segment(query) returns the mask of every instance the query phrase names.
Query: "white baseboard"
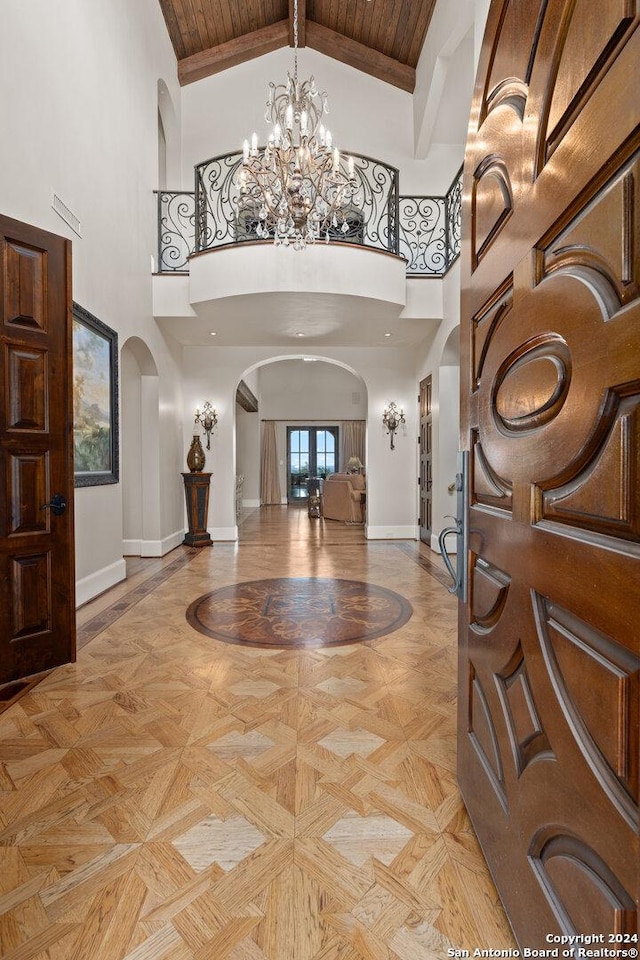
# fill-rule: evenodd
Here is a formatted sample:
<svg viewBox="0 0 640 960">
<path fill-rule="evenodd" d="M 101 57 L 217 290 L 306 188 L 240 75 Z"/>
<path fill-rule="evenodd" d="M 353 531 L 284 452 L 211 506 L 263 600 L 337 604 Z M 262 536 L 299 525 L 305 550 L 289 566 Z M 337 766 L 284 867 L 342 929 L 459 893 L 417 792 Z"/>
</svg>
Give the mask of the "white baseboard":
<svg viewBox="0 0 640 960">
<path fill-rule="evenodd" d="M 165 555 L 183 542 L 185 534 L 185 530 L 178 530 L 159 541 L 142 541 L 142 551 L 141 556 L 146 557 L 160 557 Z"/>
<path fill-rule="evenodd" d="M 122 558 L 117 561 L 76 582 L 76 607 L 80 606 L 92 599 L 126 578 L 126 563 Z"/>
<path fill-rule="evenodd" d="M 208 532 L 213 541 L 236 541 L 238 538 L 238 527 L 237 526 L 225 527 L 208 528 Z"/>
<path fill-rule="evenodd" d="M 122 546 L 123 556 L 142 556 L 142 540 L 122 540 Z"/>
<path fill-rule="evenodd" d="M 416 529 L 415 525 L 381 526 L 376 526 L 368 525 L 365 529 L 365 535 L 367 539 L 374 540 L 398 539 L 409 540 L 416 540 Z"/>
<path fill-rule="evenodd" d="M 162 557 L 184 541 L 184 530 L 179 530 L 160 540 L 156 541 L 144 540 L 123 540 L 122 548 L 124 556 L 158 557 Z"/>
<path fill-rule="evenodd" d="M 260 508 L 260 499 L 242 499 L 242 508 Z"/>
</svg>

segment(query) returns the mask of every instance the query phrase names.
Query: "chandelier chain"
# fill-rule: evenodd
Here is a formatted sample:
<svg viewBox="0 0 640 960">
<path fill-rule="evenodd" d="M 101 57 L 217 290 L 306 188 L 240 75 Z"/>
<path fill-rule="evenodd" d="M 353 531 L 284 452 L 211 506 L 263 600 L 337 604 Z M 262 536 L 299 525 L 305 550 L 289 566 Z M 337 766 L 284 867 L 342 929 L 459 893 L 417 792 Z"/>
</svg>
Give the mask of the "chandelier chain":
<svg viewBox="0 0 640 960">
<path fill-rule="evenodd" d="M 297 58 L 298 44 L 298 0 L 294 0 L 294 19 L 293 23 L 294 45 L 294 81 L 297 85 L 298 73 L 298 62 Z"/>
<path fill-rule="evenodd" d="M 328 243 L 330 236 L 345 236 L 349 231 L 355 212 L 362 203 L 361 188 L 357 179 L 353 156 L 344 161 L 323 121 L 328 109 L 326 93 L 318 91 L 313 76 L 299 82 L 297 56 L 299 39 L 298 0 L 293 1 L 294 74 L 288 73 L 286 83 L 270 83 L 265 119 L 271 126 L 265 148 L 258 149 L 258 133 L 244 143 L 242 164 L 234 178 L 238 191 L 238 214 L 242 221 L 255 223 L 255 232 L 260 239 L 273 238 L 274 243 L 301 249 L 321 237 Z"/>
</svg>

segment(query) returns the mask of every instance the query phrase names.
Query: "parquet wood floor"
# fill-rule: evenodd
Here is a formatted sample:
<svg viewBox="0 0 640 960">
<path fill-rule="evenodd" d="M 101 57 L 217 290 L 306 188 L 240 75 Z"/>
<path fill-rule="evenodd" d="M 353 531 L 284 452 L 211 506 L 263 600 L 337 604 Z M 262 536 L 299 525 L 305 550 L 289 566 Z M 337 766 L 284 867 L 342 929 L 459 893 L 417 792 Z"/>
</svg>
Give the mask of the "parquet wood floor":
<svg viewBox="0 0 640 960">
<path fill-rule="evenodd" d="M 288 539 L 282 514 L 278 533 L 271 518 L 269 537 L 189 552 L 180 547 L 146 576 L 139 568 L 132 591 L 120 586 L 110 620 L 108 597 L 80 612 L 88 637 L 76 664 L 58 669 L 0 715 L 0 955 L 7 960 L 441 960 L 449 949 L 504 949 L 516 947 L 457 790 L 455 779 L 456 604 L 439 581 L 440 567 L 419 544 L 367 543 L 351 528 L 305 539 L 297 516 L 296 536 Z M 185 609 L 197 597 L 220 585 L 272 576 L 349 577 L 400 591 L 413 605 L 414 616 L 394 634 L 353 646 L 278 650 L 235 647 L 196 633 L 185 620 Z"/>
</svg>

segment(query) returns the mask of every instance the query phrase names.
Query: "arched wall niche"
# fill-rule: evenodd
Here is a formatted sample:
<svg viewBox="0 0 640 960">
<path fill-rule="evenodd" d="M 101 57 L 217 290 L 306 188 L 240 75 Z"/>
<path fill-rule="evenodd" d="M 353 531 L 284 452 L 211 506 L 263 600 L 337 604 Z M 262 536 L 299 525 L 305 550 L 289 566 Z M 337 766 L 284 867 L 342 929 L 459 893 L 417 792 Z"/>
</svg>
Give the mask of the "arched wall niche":
<svg viewBox="0 0 640 960">
<path fill-rule="evenodd" d="M 145 342 L 136 336 L 125 340 L 121 350 L 121 402 L 122 414 L 121 437 L 121 456 L 123 515 L 123 555 L 162 556 L 160 505 L 159 420 L 159 382 L 157 366 L 153 356 Z"/>
<path fill-rule="evenodd" d="M 459 366 L 460 362 L 460 326 L 458 325 L 451 330 L 451 331 L 443 347 L 440 363 L 440 366 Z"/>
<path fill-rule="evenodd" d="M 158 136 L 158 158 L 159 178 L 164 176 L 165 182 L 157 182 L 158 189 L 180 190 L 181 186 L 181 134 L 179 118 L 166 82 L 161 77 L 157 82 Z M 161 142 L 161 131 L 165 141 Z"/>
</svg>

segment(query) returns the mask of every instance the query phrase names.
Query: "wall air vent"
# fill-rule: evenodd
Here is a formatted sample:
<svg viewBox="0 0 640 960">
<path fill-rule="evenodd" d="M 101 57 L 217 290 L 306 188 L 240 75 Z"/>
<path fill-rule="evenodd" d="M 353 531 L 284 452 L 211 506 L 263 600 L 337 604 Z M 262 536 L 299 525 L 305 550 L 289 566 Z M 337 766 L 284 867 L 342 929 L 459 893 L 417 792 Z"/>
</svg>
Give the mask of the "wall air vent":
<svg viewBox="0 0 640 960">
<path fill-rule="evenodd" d="M 79 237 L 82 237 L 80 220 L 60 198 L 54 191 L 51 205 L 53 210 L 58 214 Z"/>
</svg>

